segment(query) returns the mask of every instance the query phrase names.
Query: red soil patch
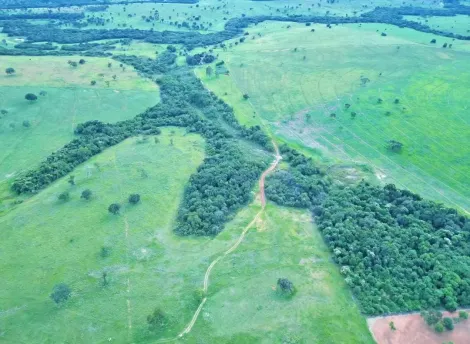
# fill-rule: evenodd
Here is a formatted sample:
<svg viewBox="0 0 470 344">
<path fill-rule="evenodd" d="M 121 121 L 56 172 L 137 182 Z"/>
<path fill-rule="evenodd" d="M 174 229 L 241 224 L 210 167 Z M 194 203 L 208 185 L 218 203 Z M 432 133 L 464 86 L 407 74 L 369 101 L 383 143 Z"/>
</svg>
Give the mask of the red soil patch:
<svg viewBox="0 0 470 344">
<path fill-rule="evenodd" d="M 439 344 L 451 342 L 455 344 L 470 344 L 470 320 L 464 320 L 456 324 L 453 331 L 446 331 L 442 333 L 436 333 L 432 328 L 428 326 L 419 314 L 411 314 L 407 315 L 398 315 L 374 318 L 368 319 L 369 327 L 375 339 L 378 344 Z M 448 316 L 453 317 L 458 317 L 458 312 L 450 314 L 444 311 L 444 317 Z M 393 320 L 396 330 L 392 331 L 388 325 Z"/>
</svg>

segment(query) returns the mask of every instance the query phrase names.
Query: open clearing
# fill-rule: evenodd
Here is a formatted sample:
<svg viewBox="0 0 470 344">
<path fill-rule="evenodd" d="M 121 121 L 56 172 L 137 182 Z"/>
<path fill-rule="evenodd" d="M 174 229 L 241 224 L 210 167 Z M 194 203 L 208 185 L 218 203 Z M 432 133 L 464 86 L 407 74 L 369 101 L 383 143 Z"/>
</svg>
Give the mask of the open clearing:
<svg viewBox="0 0 470 344">
<path fill-rule="evenodd" d="M 378 344 L 438 344 L 445 343 L 464 344 L 470 342 L 470 325 L 465 321 L 455 325 L 455 329 L 449 332 L 438 333 L 433 330 L 433 328 L 428 326 L 419 314 L 409 314 L 405 315 L 399 315 L 380 317 L 368 319 L 369 328 L 373 334 L 374 338 Z M 389 324 L 392 320 L 397 330 L 391 331 Z M 447 312 L 443 312 L 444 316 L 456 316 Z"/>
<path fill-rule="evenodd" d="M 250 34 L 245 44 L 217 52 L 230 72 L 230 76 L 206 77 L 203 69 L 197 73 L 208 87 L 234 107 L 239 120 L 245 123 L 264 123 L 273 134 L 289 142 L 320 149 L 329 156 L 334 156 L 344 161 L 365 163 L 375 168 L 385 182 L 391 182 L 419 193 L 426 197 L 440 201 L 467 211 L 470 210 L 470 191 L 466 178 L 470 170 L 469 155 L 470 123 L 464 114 L 467 108 L 464 95 L 470 84 L 468 43 L 438 37 L 439 42 L 454 43 L 450 51 L 428 43 L 436 36 L 385 25 L 349 25 L 335 26 L 331 29 L 318 25 L 307 26 L 291 23 L 264 23 L 247 30 Z M 403 151 L 399 154 L 388 151 L 385 145 L 389 139 L 404 143 Z M 246 101 L 241 97 L 245 92 L 250 98 Z M 388 32 L 386 37 L 381 36 L 380 32 Z M 351 112 L 357 113 L 352 119 Z"/>
</svg>

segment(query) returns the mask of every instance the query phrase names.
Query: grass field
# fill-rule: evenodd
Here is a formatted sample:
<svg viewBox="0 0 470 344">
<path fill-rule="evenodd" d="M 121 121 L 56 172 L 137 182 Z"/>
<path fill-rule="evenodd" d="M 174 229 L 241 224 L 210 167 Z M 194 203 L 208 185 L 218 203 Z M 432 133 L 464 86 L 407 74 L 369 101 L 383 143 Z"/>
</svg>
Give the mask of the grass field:
<svg viewBox="0 0 470 344">
<path fill-rule="evenodd" d="M 205 240 L 175 238 L 171 231 L 175 214 L 186 182 L 202 161 L 204 154 L 204 143 L 198 135 L 184 135 L 179 129 L 165 129 L 156 145 L 152 137 L 146 143 L 137 143 L 138 138 L 132 138 L 110 149 L 77 168 L 74 173 L 77 183 L 72 188 L 64 178 L 18 207 L 0 219 L 3 236 L 0 256 L 2 276 L 0 326 L 2 333 L 2 341 L 22 343 L 30 342 L 41 343 L 61 342 L 92 343 L 107 342 L 109 338 L 118 343 L 130 342 L 144 335 L 145 317 L 157 306 L 163 306 L 172 315 L 182 314 L 179 326 L 192 315 L 185 310 L 192 301 L 193 291 L 198 284 L 205 268 L 203 263 L 194 260 L 194 255 L 199 256 Z M 64 308 L 57 308 L 49 298 L 53 285 L 61 282 L 69 284 L 73 291 L 73 297 Z M 122 204 L 121 216 L 111 216 L 106 209 L 114 201 Z M 132 193 L 140 193 L 142 203 L 134 206 L 127 205 L 127 196 Z M 95 196 L 88 202 L 80 198 L 81 190 L 90 188 Z M 67 189 L 72 197 L 67 203 L 59 203 L 57 195 Z M 109 273 L 109 287 L 101 287 L 100 282 L 102 270 Z M 102 247 L 109 247 L 109 257 L 103 258 L 99 254 Z"/>
<path fill-rule="evenodd" d="M 433 29 L 441 30 L 446 32 L 450 32 L 467 36 L 470 32 L 469 17 L 465 15 L 458 15 L 451 17 L 445 17 L 433 16 L 429 17 L 411 16 L 404 16 L 404 19 L 418 22 L 422 24 L 427 25 Z"/>
<path fill-rule="evenodd" d="M 308 211 L 282 208 L 274 205 L 268 205 L 266 211 L 238 249 L 214 268 L 209 289 L 209 298 L 199 320 L 188 339 L 189 343 L 335 343 L 373 343 L 364 319 L 360 314 L 335 264 L 331 262 L 329 252 L 320 235 L 312 223 L 311 217 Z M 292 299 L 287 300 L 279 296 L 274 289 L 279 277 L 288 278 L 296 285 L 297 292 Z M 227 228 L 222 235 L 241 227 L 240 222 L 248 222 L 250 217 L 254 216 L 256 210 L 246 209 Z"/>
<path fill-rule="evenodd" d="M 151 138 L 143 144 L 140 138 L 129 139 L 95 157 L 75 170 L 76 186 L 70 186 L 65 177 L 7 214 L 0 219 L 0 227 L 4 228 L 0 256 L 0 265 L 5 283 L 0 291 L 1 300 L 0 327 L 4 341 L 46 343 L 55 342 L 98 343 L 110 341 L 118 343 L 149 342 L 162 337 L 175 337 L 190 320 L 196 308 L 205 270 L 212 259 L 232 245 L 260 208 L 257 202 L 241 211 L 224 232 L 214 239 L 180 238 L 172 233 L 173 222 L 185 183 L 202 161 L 204 146 L 200 137 L 192 134 L 185 135 L 181 129 L 164 128 L 158 144 Z M 269 206 L 265 214 L 238 249 L 215 268 L 209 284 L 208 301 L 192 332 L 183 341 L 197 344 L 204 340 L 221 343 L 280 343 L 289 339 L 291 343 L 304 343 L 313 337 L 322 343 L 372 343 L 365 321 L 359 313 L 319 234 L 313 226 L 308 212 Z M 146 317 L 156 307 L 163 308 L 170 320 L 168 327 L 162 333 L 152 334 L 147 331 Z M 296 284 L 297 292 L 291 301 L 280 299 L 272 289 L 279 277 L 288 277 Z M 72 298 L 62 307 L 55 306 L 49 296 L 53 286 L 61 282 L 67 283 L 73 291 Z M 123 204 L 120 216 L 113 216 L 107 212 L 108 205 L 114 201 Z M 127 195 L 139 192 L 143 200 L 134 206 L 126 204 Z M 90 188 L 94 194 L 90 202 L 80 199 L 81 190 Z M 58 201 L 57 195 L 68 190 L 72 198 L 66 203 Z M 109 285 L 104 287 L 101 280 L 103 270 L 107 272 Z M 109 256 L 101 257 L 102 246 L 107 248 Z M 16 262 L 22 262 L 20 270 Z"/>
<path fill-rule="evenodd" d="M 470 189 L 465 177 L 470 171 L 469 152 L 469 120 L 464 114 L 468 106 L 464 95 L 470 84 L 468 43 L 438 37 L 439 42 L 453 43 L 452 49 L 444 49 L 428 43 L 436 36 L 385 25 L 346 25 L 328 29 L 324 26 L 314 25 L 310 27 L 285 23 L 266 23 L 247 30 L 255 38 L 226 51 L 217 51 L 229 70 L 230 78 L 224 75 L 207 77 L 202 69 L 197 72 L 209 88 L 235 107 L 238 118 L 245 123 L 263 123 L 268 130 L 284 140 L 321 150 L 342 160 L 365 163 L 375 168 L 378 178 L 418 192 L 427 197 L 448 203 L 461 209 L 470 210 Z M 386 147 L 387 140 L 396 140 L 405 144 L 401 154 L 389 152 Z M 250 98 L 245 102 L 241 96 L 245 92 Z M 356 119 L 351 119 L 351 112 L 357 112 Z M 382 37 L 381 32 L 386 32 L 388 36 Z"/>
</svg>

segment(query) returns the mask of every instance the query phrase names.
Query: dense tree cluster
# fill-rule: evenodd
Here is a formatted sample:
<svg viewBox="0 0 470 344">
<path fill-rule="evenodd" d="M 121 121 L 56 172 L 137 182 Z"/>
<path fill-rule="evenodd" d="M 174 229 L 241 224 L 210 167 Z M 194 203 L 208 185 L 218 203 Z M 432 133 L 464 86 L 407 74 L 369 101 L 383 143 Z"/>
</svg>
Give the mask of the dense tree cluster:
<svg viewBox="0 0 470 344">
<path fill-rule="evenodd" d="M 470 219 L 457 213 L 456 209 L 450 209 L 405 190 L 400 190 L 391 184 L 383 188 L 370 185 L 364 182 L 353 186 L 342 186 L 331 183 L 314 165 L 312 161 L 300 154 L 282 146 L 283 155 L 290 165 L 288 171 L 280 171 L 267 178 L 266 196 L 277 203 L 288 206 L 309 208 L 316 217 L 316 222 L 332 252 L 334 257 L 360 305 L 364 313 L 374 315 L 443 307 L 449 310 L 470 304 Z"/>
<path fill-rule="evenodd" d="M 304 208 L 312 208 L 318 206 L 323 203 L 327 195 L 330 183 L 321 170 L 317 168 L 312 160 L 285 145 L 280 147 L 280 151 L 285 161 L 289 162 L 290 166 L 289 170 L 280 170 L 267 177 L 267 182 L 265 188 L 266 196 L 276 203 L 288 206 Z"/>
<path fill-rule="evenodd" d="M 449 310 L 454 310 L 460 305 L 470 305 L 470 221 L 455 210 L 426 200 L 408 191 L 400 190 L 391 185 L 382 188 L 362 183 L 356 187 L 332 188 L 327 199 L 322 205 L 317 221 L 325 239 L 333 252 L 335 261 L 339 264 L 347 282 L 351 287 L 364 312 L 368 314 L 378 314 L 416 310 L 435 307 L 444 307 Z"/>
<path fill-rule="evenodd" d="M 254 25 L 266 21 L 289 21 L 303 23 L 316 23 L 328 25 L 354 23 L 383 23 L 406 27 L 420 31 L 432 33 L 448 37 L 466 40 L 470 40 L 470 36 L 461 35 L 430 28 L 429 26 L 413 21 L 404 20 L 403 15 L 423 15 L 454 16 L 458 14 L 470 14 L 470 6 L 456 5 L 442 9 L 432 9 L 413 7 L 402 7 L 398 8 L 386 7 L 378 7 L 374 10 L 361 15 L 344 17 L 336 16 L 277 16 L 269 15 L 234 18 L 228 20 L 223 31 L 205 34 L 199 32 L 169 31 L 162 32 L 151 30 L 127 29 L 90 29 L 86 30 L 76 29 L 66 29 L 44 25 L 35 25 L 25 21 L 15 20 L 5 21 L 3 25 L 3 32 L 11 36 L 24 36 L 31 42 L 85 43 L 91 41 L 121 38 L 144 40 L 152 43 L 165 44 L 183 44 L 189 49 L 202 46 L 217 45 L 227 40 L 243 34 L 243 30 L 250 25 Z"/>
<path fill-rule="evenodd" d="M 192 66 L 213 63 L 211 62 L 215 61 L 216 57 L 210 54 L 204 53 L 197 53 L 199 54 L 191 55 L 187 55 L 186 57 L 186 61 L 188 65 Z"/>
<path fill-rule="evenodd" d="M 9 9 L 32 8 L 49 8 L 60 7 L 83 6 L 90 5 L 121 4 L 125 5 L 135 3 L 172 3 L 195 4 L 200 0 L 115 0 L 117 1 L 111 0 L 2 0 L 0 3 L 0 9 Z"/>
</svg>

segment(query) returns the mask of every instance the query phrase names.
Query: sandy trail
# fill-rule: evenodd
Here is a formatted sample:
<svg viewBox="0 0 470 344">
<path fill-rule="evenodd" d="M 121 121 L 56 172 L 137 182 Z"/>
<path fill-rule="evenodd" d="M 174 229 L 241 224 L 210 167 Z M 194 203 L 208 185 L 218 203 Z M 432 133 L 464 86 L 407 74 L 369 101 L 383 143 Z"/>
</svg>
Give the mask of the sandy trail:
<svg viewBox="0 0 470 344">
<path fill-rule="evenodd" d="M 206 271 L 203 283 L 203 291 L 206 295 L 208 290 L 210 277 L 212 270 L 218 262 L 238 248 L 244 239 L 248 230 L 254 226 L 264 211 L 266 206 L 265 187 L 265 180 L 268 174 L 274 171 L 282 158 L 276 143 L 272 141 L 275 151 L 275 159 L 271 164 L 262 174 L 259 181 L 259 194 L 261 205 L 261 209 L 247 226 L 243 230 L 237 241 L 229 248 L 212 261 Z M 179 333 L 176 338 L 168 338 L 155 341 L 155 343 L 165 343 L 175 341 L 181 338 L 190 332 L 197 320 L 204 305 L 207 300 L 207 296 L 205 296 L 200 303 L 191 320 L 183 331 Z"/>
</svg>

